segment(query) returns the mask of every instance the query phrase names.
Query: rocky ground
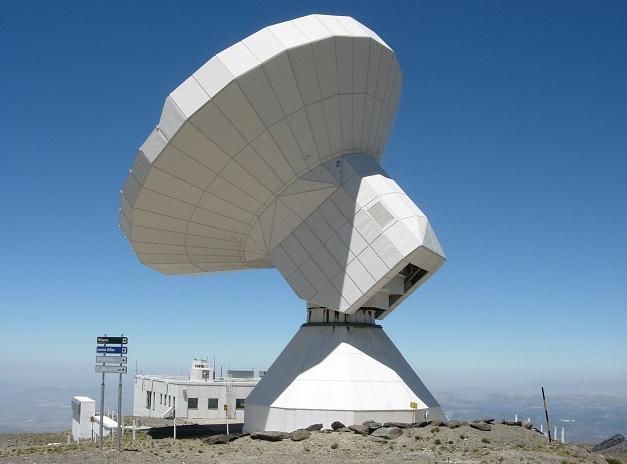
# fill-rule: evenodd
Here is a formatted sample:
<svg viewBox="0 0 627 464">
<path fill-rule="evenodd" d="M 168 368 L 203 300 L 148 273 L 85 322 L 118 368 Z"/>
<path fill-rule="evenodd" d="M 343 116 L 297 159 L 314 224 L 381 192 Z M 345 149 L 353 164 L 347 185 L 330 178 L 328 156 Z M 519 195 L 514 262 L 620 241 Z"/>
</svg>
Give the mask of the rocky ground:
<svg viewBox="0 0 627 464">
<path fill-rule="evenodd" d="M 154 439 L 147 433 L 139 433 L 135 442 L 125 435 L 124 449 L 120 455 L 113 448 L 110 440 L 103 451 L 88 443 L 66 445 L 67 434 L 0 434 L 0 463 L 57 463 L 62 464 L 107 463 L 261 463 L 276 464 L 299 463 L 399 463 L 404 462 L 425 463 L 552 463 L 559 464 L 592 463 L 601 464 L 622 462 L 609 459 L 611 448 L 597 453 L 582 445 L 549 443 L 543 435 L 517 424 L 464 424 L 454 423 L 418 427 L 398 428 L 393 426 L 378 428 L 379 423 L 364 427 L 343 428 L 337 423 L 338 430 L 313 430 L 294 435 L 242 436 L 226 444 L 210 444 L 227 440 L 218 436 L 175 440 L 171 438 Z"/>
<path fill-rule="evenodd" d="M 593 452 L 602 453 L 610 457 L 615 459 L 614 464 L 621 462 L 622 459 L 627 459 L 627 442 L 622 434 L 616 434 L 610 438 L 596 445 L 591 448 Z"/>
</svg>

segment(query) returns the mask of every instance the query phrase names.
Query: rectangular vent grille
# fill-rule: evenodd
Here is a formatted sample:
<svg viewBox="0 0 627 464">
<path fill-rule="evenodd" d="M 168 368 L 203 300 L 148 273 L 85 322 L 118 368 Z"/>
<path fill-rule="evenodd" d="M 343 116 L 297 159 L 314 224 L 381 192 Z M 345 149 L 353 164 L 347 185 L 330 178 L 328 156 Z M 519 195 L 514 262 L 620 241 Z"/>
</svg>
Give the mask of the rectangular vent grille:
<svg viewBox="0 0 627 464">
<path fill-rule="evenodd" d="M 372 206 L 368 209 L 368 212 L 379 226 L 383 228 L 390 224 L 394 219 L 392 215 L 382 203 L 379 201 Z"/>
</svg>

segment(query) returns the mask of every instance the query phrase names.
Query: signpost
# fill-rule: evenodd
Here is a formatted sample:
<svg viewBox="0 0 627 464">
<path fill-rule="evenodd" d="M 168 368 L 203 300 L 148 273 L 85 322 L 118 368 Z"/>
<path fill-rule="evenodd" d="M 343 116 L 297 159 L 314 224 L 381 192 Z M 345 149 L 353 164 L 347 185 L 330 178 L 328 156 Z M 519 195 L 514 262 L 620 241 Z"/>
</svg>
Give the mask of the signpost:
<svg viewBox="0 0 627 464">
<path fill-rule="evenodd" d="M 417 422 L 416 421 L 416 418 L 417 402 L 410 402 L 410 407 L 413 411 L 413 423 Z"/>
<path fill-rule="evenodd" d="M 122 375 L 127 373 L 127 356 L 122 356 L 127 354 L 127 347 L 128 341 L 127 337 L 122 336 L 118 337 L 110 337 L 106 335 L 97 338 L 96 353 L 102 353 L 102 356 L 96 356 L 96 360 L 95 373 L 102 373 L 100 408 L 100 423 L 99 432 L 100 448 L 103 449 L 104 421 L 104 407 L 105 373 L 119 373 L 118 394 L 117 423 L 117 448 L 119 453 L 121 450 L 122 428 Z M 115 356 L 106 356 L 110 354 Z"/>
<path fill-rule="evenodd" d="M 101 386 L 100 410 L 99 436 L 99 441 L 100 449 L 103 450 L 103 443 L 104 421 L 103 419 L 104 415 L 104 404 L 105 382 L 105 374 L 103 371 L 102 375 Z"/>
<path fill-rule="evenodd" d="M 225 403 L 223 407 L 225 412 L 226 422 L 226 432 L 227 436 L 229 435 L 229 431 L 228 414 L 228 404 Z M 228 444 L 228 441 L 227 442 Z"/>
</svg>

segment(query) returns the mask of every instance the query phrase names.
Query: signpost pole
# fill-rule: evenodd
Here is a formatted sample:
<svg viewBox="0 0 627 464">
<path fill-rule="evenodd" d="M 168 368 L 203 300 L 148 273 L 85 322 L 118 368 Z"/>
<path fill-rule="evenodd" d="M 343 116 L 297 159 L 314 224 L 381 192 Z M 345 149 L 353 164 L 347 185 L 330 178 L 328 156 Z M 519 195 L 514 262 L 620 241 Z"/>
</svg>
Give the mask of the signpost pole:
<svg viewBox="0 0 627 464">
<path fill-rule="evenodd" d="M 118 452 L 121 452 L 122 428 L 122 411 L 121 413 L 122 405 L 122 372 L 119 373 L 118 396 L 117 421 L 118 422 L 117 433 L 118 434 L 117 439 L 117 448 Z M 119 367 L 123 367 L 122 363 Z M 123 337 L 123 334 L 120 335 Z"/>
<path fill-rule="evenodd" d="M 417 422 L 416 421 L 416 418 L 417 402 L 410 402 L 410 407 L 413 411 L 413 423 Z"/>
<path fill-rule="evenodd" d="M 226 404 L 225 403 L 224 407 L 226 422 L 226 432 L 227 436 L 229 435 L 229 431 L 228 414 L 228 405 Z"/>
<path fill-rule="evenodd" d="M 103 416 L 104 418 L 104 405 L 105 383 L 105 374 L 103 371 L 102 376 L 101 387 L 100 410 L 99 438 L 100 448 L 102 451 L 103 447 L 103 439 L 104 421 Z M 105 365 L 103 362 L 103 366 Z"/>
</svg>

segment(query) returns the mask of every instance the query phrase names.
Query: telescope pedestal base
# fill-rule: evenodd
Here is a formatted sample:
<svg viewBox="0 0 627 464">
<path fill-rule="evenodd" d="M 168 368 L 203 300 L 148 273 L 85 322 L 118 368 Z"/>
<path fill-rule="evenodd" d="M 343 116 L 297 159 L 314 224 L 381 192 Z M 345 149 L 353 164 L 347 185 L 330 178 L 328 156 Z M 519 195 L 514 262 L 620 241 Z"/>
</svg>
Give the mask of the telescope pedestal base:
<svg viewBox="0 0 627 464">
<path fill-rule="evenodd" d="M 282 352 L 246 400 L 244 431 L 281 431 L 288 432 L 321 422 L 324 428 L 330 428 L 332 422 L 339 421 L 345 425 L 360 424 L 367 420 L 382 422 L 404 422 L 408 423 L 441 419 L 441 407 L 379 325 L 364 323 L 335 323 L 305 323 Z M 417 403 L 417 409 L 411 409 L 411 403 Z"/>
</svg>

